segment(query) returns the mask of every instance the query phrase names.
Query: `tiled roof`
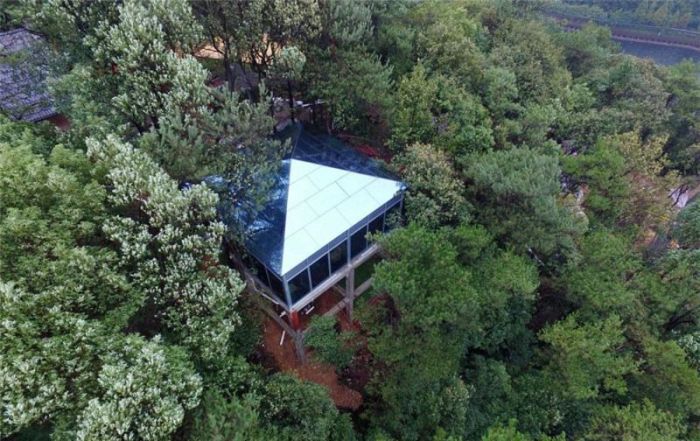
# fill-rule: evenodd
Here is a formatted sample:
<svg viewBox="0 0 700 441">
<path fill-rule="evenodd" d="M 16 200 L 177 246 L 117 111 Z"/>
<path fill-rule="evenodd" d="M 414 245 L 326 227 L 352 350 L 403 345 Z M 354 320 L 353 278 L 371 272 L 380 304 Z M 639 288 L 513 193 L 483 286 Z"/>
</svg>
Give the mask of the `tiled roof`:
<svg viewBox="0 0 700 441">
<path fill-rule="evenodd" d="M 0 56 L 3 56 L 16 53 L 20 51 L 28 48 L 34 43 L 42 39 L 41 37 L 31 32 L 24 28 L 19 28 L 8 31 L 0 32 Z"/>
<path fill-rule="evenodd" d="M 46 89 L 45 83 L 47 68 L 43 59 L 37 63 L 38 56 L 24 57 L 22 53 L 41 40 L 39 36 L 23 28 L 17 29 L 0 33 L 0 107 L 15 119 L 30 122 L 36 122 L 56 115 L 51 98 Z"/>
</svg>

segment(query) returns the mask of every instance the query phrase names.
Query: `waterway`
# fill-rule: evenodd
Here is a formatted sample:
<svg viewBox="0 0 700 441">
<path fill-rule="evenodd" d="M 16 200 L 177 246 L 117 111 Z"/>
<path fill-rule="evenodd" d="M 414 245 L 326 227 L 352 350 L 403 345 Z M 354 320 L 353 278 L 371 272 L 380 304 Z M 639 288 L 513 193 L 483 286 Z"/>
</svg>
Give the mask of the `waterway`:
<svg viewBox="0 0 700 441">
<path fill-rule="evenodd" d="M 700 51 L 684 48 L 666 46 L 648 43 L 629 41 L 617 41 L 620 45 L 623 52 L 642 58 L 652 58 L 656 63 L 664 65 L 670 65 L 678 63 L 685 59 L 691 59 L 696 62 L 700 62 Z"/>
</svg>

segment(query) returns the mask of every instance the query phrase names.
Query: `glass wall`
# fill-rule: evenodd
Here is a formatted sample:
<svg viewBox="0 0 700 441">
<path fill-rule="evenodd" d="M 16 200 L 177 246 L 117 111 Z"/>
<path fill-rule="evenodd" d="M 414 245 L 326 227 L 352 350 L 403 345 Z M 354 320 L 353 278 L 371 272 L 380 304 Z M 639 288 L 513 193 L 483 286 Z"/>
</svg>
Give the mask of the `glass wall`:
<svg viewBox="0 0 700 441">
<path fill-rule="evenodd" d="M 353 259 L 363 252 L 367 247 L 367 241 L 366 237 L 367 233 L 367 227 L 363 226 L 361 229 L 352 234 L 350 241 L 350 258 Z"/>
<path fill-rule="evenodd" d="M 315 288 L 319 285 L 329 277 L 330 273 L 329 259 L 327 254 L 319 259 L 310 266 L 310 274 L 311 278 L 312 288 Z"/>
<path fill-rule="evenodd" d="M 399 201 L 355 231 L 345 240 L 334 247 L 327 253 L 323 255 L 290 279 L 287 284 L 288 291 L 291 298 L 292 305 L 298 302 L 313 289 L 319 286 L 333 274 L 340 270 L 351 260 L 357 257 L 372 244 L 367 239 L 367 235 L 382 232 L 388 232 L 401 222 L 401 202 Z M 250 267 L 258 278 L 269 287 L 282 302 L 287 303 L 285 299 L 284 281 L 254 258 L 250 258 Z"/>
<path fill-rule="evenodd" d="M 309 276 L 309 272 L 307 268 L 294 277 L 289 281 L 289 289 L 291 300 L 293 304 L 297 302 L 305 295 L 310 291 Z"/>
<path fill-rule="evenodd" d="M 337 246 L 329 252 L 330 258 L 330 265 L 332 273 L 340 270 L 343 266 L 347 264 L 348 248 L 347 242 L 343 242 Z"/>
<path fill-rule="evenodd" d="M 275 276 L 272 272 L 268 271 L 268 274 L 270 283 L 270 287 L 273 292 L 279 297 L 279 299 L 286 303 L 284 290 L 284 286 L 283 281 Z"/>
<path fill-rule="evenodd" d="M 384 213 L 382 213 L 369 223 L 368 228 L 368 233 L 372 234 L 374 233 L 381 232 L 383 231 L 384 221 Z"/>
</svg>

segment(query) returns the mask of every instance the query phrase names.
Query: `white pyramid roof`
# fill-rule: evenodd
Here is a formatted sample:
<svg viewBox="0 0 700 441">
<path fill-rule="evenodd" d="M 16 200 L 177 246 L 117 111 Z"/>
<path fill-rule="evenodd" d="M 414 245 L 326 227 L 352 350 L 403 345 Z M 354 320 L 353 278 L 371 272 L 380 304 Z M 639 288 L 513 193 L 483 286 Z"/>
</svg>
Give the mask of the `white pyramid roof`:
<svg viewBox="0 0 700 441">
<path fill-rule="evenodd" d="M 401 182 L 291 158 L 282 259 L 282 274 L 286 273 L 310 257 L 317 251 L 347 231 L 360 221 L 391 200 L 404 187 Z"/>
</svg>

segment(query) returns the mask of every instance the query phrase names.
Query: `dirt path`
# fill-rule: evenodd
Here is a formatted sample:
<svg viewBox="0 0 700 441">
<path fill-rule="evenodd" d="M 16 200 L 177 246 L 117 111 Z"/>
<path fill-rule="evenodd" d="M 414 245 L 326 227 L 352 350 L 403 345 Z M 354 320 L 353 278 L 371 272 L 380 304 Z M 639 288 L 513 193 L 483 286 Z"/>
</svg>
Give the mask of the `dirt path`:
<svg viewBox="0 0 700 441">
<path fill-rule="evenodd" d="M 282 330 L 272 319 L 267 319 L 264 324 L 264 334 L 262 348 L 274 361 L 278 370 L 292 373 L 301 379 L 313 382 L 325 387 L 337 407 L 343 409 L 356 410 L 361 406 L 363 399 L 360 393 L 340 383 L 338 376 L 332 366 L 314 361 L 312 352 L 307 349 L 307 363 L 301 364 L 296 357 L 292 340 L 286 336 L 282 345 L 280 345 Z"/>
</svg>

